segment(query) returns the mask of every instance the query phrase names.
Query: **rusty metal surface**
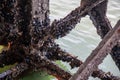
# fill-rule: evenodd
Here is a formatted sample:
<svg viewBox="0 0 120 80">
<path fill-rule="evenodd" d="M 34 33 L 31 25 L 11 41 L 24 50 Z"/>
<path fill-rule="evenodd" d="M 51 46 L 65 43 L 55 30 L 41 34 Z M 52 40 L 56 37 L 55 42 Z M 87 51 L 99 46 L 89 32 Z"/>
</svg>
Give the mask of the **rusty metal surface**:
<svg viewBox="0 0 120 80">
<path fill-rule="evenodd" d="M 114 28 L 108 32 L 108 33 L 105 37 L 100 43 L 96 49 L 94 50 L 93 51 L 90 56 L 86 59 L 86 61 L 82 64 L 77 72 L 78 73 L 75 73 L 73 77 L 70 79 L 68 80 L 87 80 L 89 76 L 94 72 L 92 71 L 95 71 L 100 63 L 102 63 L 102 62 L 104 59 L 108 54 L 109 53 L 110 53 L 113 47 L 117 44 L 120 39 L 120 21 L 118 21 L 118 22 Z"/>
</svg>

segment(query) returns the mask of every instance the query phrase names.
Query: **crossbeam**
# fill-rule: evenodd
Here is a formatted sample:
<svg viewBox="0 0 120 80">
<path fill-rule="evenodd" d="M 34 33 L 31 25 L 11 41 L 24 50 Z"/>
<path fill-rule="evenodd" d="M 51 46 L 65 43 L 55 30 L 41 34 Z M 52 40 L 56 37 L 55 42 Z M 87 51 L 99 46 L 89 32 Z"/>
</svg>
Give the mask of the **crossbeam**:
<svg viewBox="0 0 120 80">
<path fill-rule="evenodd" d="M 119 20 L 115 27 L 111 30 L 110 30 L 103 40 L 102 40 L 96 49 L 94 50 L 93 51 L 91 54 L 86 60 L 80 67 L 77 72 L 78 73 L 73 74 L 75 75 L 68 80 L 87 80 L 88 78 L 93 72 L 94 71 L 97 69 L 99 64 L 102 63 L 102 62 L 104 59 L 108 54 L 109 53 L 110 53 L 112 49 L 120 40 L 120 20 Z"/>
</svg>

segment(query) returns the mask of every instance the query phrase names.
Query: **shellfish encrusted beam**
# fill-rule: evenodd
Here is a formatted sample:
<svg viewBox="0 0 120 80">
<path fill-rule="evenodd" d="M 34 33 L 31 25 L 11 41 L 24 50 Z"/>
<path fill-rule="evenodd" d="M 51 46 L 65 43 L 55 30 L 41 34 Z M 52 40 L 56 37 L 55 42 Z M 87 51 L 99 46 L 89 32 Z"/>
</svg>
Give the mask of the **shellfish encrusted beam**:
<svg viewBox="0 0 120 80">
<path fill-rule="evenodd" d="M 107 9 L 108 0 L 105 1 L 101 4 L 92 9 L 88 14 L 90 17 L 90 18 L 92 21 L 97 30 L 98 36 L 99 34 L 102 39 L 106 36 L 105 35 L 109 32 L 110 29 L 111 31 L 112 27 L 109 21 L 109 20 L 106 15 Z M 118 68 L 120 71 L 120 45 L 116 45 L 112 50 L 110 54 L 111 56 Z"/>
<path fill-rule="evenodd" d="M 93 73 L 93 71 L 97 70 L 99 64 L 102 63 L 102 62 L 104 59 L 108 54 L 109 53 L 110 53 L 112 49 L 120 40 L 120 20 L 119 20 L 115 27 L 111 30 L 108 32 L 108 33 L 100 43 L 96 49 L 94 50 L 93 51 L 91 54 L 86 60 L 80 67 L 78 71 L 74 74 L 75 75 L 68 80 L 87 80 L 89 76 Z"/>
</svg>

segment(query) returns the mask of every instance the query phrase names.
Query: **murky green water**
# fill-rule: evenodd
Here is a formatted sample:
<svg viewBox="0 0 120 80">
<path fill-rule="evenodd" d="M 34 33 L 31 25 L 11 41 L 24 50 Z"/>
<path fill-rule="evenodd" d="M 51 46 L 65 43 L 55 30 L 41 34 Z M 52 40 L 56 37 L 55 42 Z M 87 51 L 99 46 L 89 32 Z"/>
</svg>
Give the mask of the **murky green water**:
<svg viewBox="0 0 120 80">
<path fill-rule="evenodd" d="M 91 21 L 89 20 L 89 16 L 86 17 L 81 19 L 83 20 L 77 25 L 75 29 L 71 31 L 68 35 L 58 40 L 55 41 L 59 44 L 60 44 L 61 48 L 66 50 L 66 51 L 71 53 L 79 57 L 79 59 L 83 60 L 84 61 L 92 51 L 93 50 L 95 49 L 98 44 L 101 40 L 99 36 L 96 34 L 96 30 L 93 25 Z M 62 18 L 67 15 L 70 11 L 74 9 L 78 6 L 80 5 L 80 0 L 51 0 L 50 6 L 51 12 L 50 18 L 53 19 L 51 20 Z M 107 15 L 113 27 L 116 23 L 118 19 L 119 21 L 120 17 L 120 0 L 109 0 L 108 10 Z M 110 56 L 109 54 L 106 59 L 104 61 L 99 67 L 101 69 L 107 72 L 109 71 L 113 73 L 114 75 L 119 76 L 120 76 L 120 72 L 119 71 L 115 65 L 111 57 Z M 90 80 L 100 80 L 98 79 L 90 78 Z M 77 70 L 75 69 L 70 72 L 74 72 L 73 73 Z"/>
</svg>

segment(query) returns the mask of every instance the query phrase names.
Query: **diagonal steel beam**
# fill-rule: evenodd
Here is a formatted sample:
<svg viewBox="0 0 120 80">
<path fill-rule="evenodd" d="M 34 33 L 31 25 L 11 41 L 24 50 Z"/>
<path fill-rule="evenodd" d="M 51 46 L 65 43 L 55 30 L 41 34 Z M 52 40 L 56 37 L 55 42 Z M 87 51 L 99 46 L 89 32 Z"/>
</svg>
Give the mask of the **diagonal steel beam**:
<svg viewBox="0 0 120 80">
<path fill-rule="evenodd" d="M 94 50 L 93 51 L 89 57 L 88 57 L 84 63 L 85 64 L 82 64 L 77 72 L 78 73 L 73 74 L 75 75 L 68 80 L 87 80 L 89 76 L 93 73 L 93 71 L 97 70 L 99 64 L 102 63 L 102 62 L 104 59 L 108 54 L 109 53 L 110 53 L 112 49 L 120 40 L 120 20 L 119 20 L 115 27 L 111 30 L 108 32 L 108 33 L 100 43 L 96 49 Z"/>
</svg>

